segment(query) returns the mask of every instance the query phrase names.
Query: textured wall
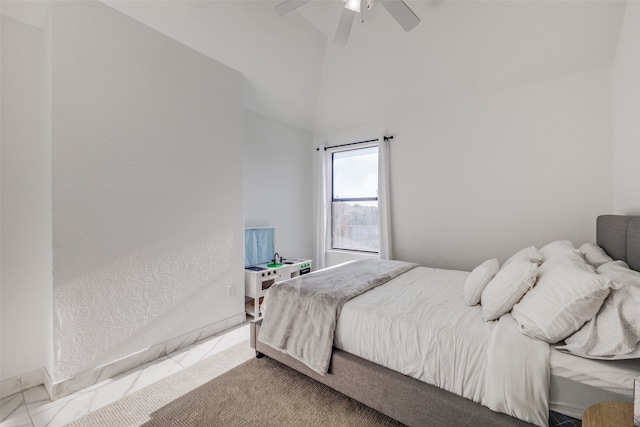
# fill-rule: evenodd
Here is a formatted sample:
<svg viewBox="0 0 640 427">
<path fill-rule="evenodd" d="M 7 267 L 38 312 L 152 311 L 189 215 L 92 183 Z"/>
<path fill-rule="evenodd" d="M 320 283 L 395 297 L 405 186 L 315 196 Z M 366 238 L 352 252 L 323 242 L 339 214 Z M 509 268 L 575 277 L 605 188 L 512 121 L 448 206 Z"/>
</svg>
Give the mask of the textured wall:
<svg viewBox="0 0 640 427">
<path fill-rule="evenodd" d="M 64 380 L 75 374 L 243 312 L 243 216 L 242 193 L 243 142 L 242 138 L 241 75 L 98 2 L 53 2 L 53 96 L 53 147 L 54 381 Z"/>
</svg>

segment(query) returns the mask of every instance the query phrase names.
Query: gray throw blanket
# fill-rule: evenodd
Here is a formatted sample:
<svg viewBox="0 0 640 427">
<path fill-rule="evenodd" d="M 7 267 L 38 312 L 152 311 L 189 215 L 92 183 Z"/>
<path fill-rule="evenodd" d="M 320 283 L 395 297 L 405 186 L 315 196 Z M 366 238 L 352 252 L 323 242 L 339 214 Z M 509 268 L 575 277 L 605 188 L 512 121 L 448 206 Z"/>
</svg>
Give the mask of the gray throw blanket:
<svg viewBox="0 0 640 427">
<path fill-rule="evenodd" d="M 344 304 L 349 300 L 392 279 L 397 276 L 417 266 L 417 264 L 398 261 L 376 259 L 354 261 L 275 284 L 269 290 L 265 300 L 266 310 L 260 331 L 259 340 L 264 343 L 287 354 L 304 363 L 315 371 L 323 375 L 328 372 L 331 356 L 335 329 L 338 317 Z"/>
</svg>

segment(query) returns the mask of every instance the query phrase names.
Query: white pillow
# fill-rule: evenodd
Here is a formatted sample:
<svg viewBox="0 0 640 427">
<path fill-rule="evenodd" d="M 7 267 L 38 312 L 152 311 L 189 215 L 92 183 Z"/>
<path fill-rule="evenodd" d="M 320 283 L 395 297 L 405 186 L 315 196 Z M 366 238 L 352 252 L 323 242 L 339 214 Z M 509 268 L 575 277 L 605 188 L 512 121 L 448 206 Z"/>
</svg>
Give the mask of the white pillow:
<svg viewBox="0 0 640 427">
<path fill-rule="evenodd" d="M 492 259 L 484 262 L 475 268 L 467 277 L 464 284 L 464 303 L 470 306 L 477 305 L 480 301 L 482 292 L 491 279 L 494 277 L 499 270 L 499 263 L 497 259 Z"/>
<path fill-rule="evenodd" d="M 584 357 L 595 359 L 625 359 L 640 358 L 640 287 L 627 285 L 617 289 L 612 289 L 611 293 L 605 300 L 600 310 L 594 318 L 589 321 L 577 332 L 565 339 L 565 345 L 556 347 L 560 350 Z"/>
<path fill-rule="evenodd" d="M 557 254 L 550 258 L 545 260 L 540 266 L 539 271 L 539 277 L 545 274 L 552 269 L 562 266 L 573 266 L 594 272 L 595 272 L 595 268 L 586 262 L 582 255 L 575 252 L 567 252 L 565 253 Z"/>
<path fill-rule="evenodd" d="M 543 257 L 535 247 L 536 246 L 529 246 L 517 252 L 513 255 L 503 264 L 503 268 L 514 261 L 519 260 L 525 260 L 539 265 L 543 261 Z"/>
<path fill-rule="evenodd" d="M 578 249 L 583 253 L 585 258 L 588 263 L 595 267 L 598 267 L 603 264 L 614 260 L 608 255 L 607 255 L 603 248 L 593 243 L 585 243 Z"/>
<path fill-rule="evenodd" d="M 541 275 L 537 281 L 536 286 L 528 292 L 512 309 L 512 315 L 519 325 L 521 331 L 530 337 L 552 343 L 559 342 L 574 333 L 596 314 L 609 294 L 612 284 L 611 280 L 595 273 L 585 263 L 582 265 L 573 263 L 561 264 Z"/>
<path fill-rule="evenodd" d="M 481 296 L 482 314 L 485 321 L 495 320 L 512 309 L 512 308 L 534 284 L 536 280 L 538 268 L 537 264 L 521 259 L 512 261 L 509 265 L 505 265 L 487 285 Z"/>
<path fill-rule="evenodd" d="M 541 248 L 539 251 L 545 261 L 554 257 L 559 256 L 570 254 L 580 254 L 579 250 L 576 250 L 572 242 L 567 240 L 559 240 L 550 243 Z"/>
</svg>

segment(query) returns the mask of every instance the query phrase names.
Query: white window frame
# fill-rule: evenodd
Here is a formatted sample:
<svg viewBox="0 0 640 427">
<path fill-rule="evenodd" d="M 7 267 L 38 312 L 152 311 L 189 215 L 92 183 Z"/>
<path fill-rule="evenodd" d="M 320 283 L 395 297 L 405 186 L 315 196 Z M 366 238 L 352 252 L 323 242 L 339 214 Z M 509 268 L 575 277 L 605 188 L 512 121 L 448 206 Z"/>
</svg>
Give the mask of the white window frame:
<svg viewBox="0 0 640 427">
<path fill-rule="evenodd" d="M 333 173 L 334 167 L 333 162 L 335 153 L 359 150 L 375 147 L 379 147 L 379 141 L 360 143 L 342 147 L 328 148 L 326 150 L 330 156 L 328 164 L 328 182 L 330 187 L 327 195 L 328 217 L 327 237 L 329 245 L 327 252 L 341 252 L 366 255 L 371 256 L 377 256 L 379 253 L 379 246 L 377 251 L 369 251 L 356 249 L 340 248 L 334 247 L 333 236 L 333 203 L 336 201 L 376 201 L 379 208 L 379 194 L 374 198 L 369 197 L 361 198 L 347 198 L 333 199 L 333 188 L 334 184 Z"/>
</svg>

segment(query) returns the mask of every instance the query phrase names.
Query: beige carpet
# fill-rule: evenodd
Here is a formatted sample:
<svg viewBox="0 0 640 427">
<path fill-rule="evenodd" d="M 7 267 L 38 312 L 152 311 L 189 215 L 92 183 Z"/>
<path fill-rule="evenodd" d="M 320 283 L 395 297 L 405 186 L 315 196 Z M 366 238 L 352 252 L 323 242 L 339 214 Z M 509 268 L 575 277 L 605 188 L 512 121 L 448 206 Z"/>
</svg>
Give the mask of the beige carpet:
<svg viewBox="0 0 640 427">
<path fill-rule="evenodd" d="M 245 341 L 221 353 L 79 419 L 68 426 L 84 426 L 262 426 L 401 426 L 396 421 L 268 358 L 256 359 L 254 352 Z"/>
</svg>

